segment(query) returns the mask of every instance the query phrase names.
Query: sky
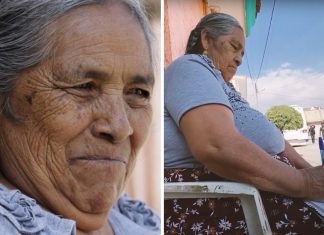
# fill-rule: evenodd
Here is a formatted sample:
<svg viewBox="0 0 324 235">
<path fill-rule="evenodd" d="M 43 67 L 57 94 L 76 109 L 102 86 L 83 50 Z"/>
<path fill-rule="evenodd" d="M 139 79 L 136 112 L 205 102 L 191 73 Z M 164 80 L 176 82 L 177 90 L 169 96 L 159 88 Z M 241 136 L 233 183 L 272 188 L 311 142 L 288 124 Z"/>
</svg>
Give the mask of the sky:
<svg viewBox="0 0 324 235">
<path fill-rule="evenodd" d="M 320 0 L 297 0 L 293 1 L 289 0 L 275 0 L 275 4 L 265 54 L 264 52 L 274 0 L 261 0 L 261 9 L 257 16 L 255 24 L 252 28 L 250 35 L 246 38 L 245 53 L 242 64 L 238 70 L 237 75 L 248 77 L 247 83 L 248 94 L 247 98 L 251 105 L 264 113 L 272 106 L 277 105 L 298 105 L 304 107 L 324 107 L 324 1 Z M 254 87 L 255 82 L 257 84 L 258 92 L 258 99 L 256 99 L 256 93 Z M 260 70 L 263 53 L 264 53 L 262 68 Z"/>
</svg>

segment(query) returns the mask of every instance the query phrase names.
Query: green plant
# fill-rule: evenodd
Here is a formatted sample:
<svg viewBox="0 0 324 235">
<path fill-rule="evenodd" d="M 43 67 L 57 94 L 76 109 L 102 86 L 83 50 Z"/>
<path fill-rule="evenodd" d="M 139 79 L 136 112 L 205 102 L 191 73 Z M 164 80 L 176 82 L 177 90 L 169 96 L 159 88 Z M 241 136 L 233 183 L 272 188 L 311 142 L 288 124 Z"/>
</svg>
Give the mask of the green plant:
<svg viewBox="0 0 324 235">
<path fill-rule="evenodd" d="M 277 106 L 274 106 L 269 109 L 266 113 L 266 117 L 272 122 L 279 128 L 282 133 L 283 131 L 284 130 L 292 130 L 302 128 L 303 124 L 303 120 L 301 114 L 293 108 L 289 106 L 285 105 L 281 105 Z"/>
</svg>

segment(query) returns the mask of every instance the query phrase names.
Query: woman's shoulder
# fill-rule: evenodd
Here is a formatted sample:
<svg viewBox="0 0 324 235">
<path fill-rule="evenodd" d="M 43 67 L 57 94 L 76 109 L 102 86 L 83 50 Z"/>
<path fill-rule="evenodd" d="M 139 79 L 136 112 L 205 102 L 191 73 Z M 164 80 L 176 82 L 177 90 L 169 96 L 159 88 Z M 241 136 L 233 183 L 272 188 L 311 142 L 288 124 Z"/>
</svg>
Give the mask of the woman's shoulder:
<svg viewBox="0 0 324 235">
<path fill-rule="evenodd" d="M 212 78 L 216 77 L 218 81 L 222 81 L 220 71 L 216 69 L 212 62 L 208 57 L 204 55 L 192 54 L 188 54 L 180 57 L 173 61 L 167 68 L 165 72 L 165 82 L 168 83 L 168 80 L 178 76 L 182 77 L 181 75 L 185 74 L 192 77 L 198 77 L 195 75 L 199 74 L 200 77 L 212 77 Z"/>
<path fill-rule="evenodd" d="M 117 202 L 111 211 L 109 216 L 109 220 L 114 230 L 116 235 L 123 234 L 132 234 L 136 235 L 142 234 L 155 235 L 160 234 L 160 220 L 159 216 L 155 213 L 142 202 L 137 200 L 133 200 L 127 197 L 127 195 L 123 195 Z"/>
<path fill-rule="evenodd" d="M 177 65 L 183 64 L 187 64 L 187 63 L 191 64 L 193 63 L 197 63 L 205 65 L 209 65 L 209 60 L 206 56 L 195 54 L 188 54 L 181 56 L 175 59 L 168 67 L 169 68 L 171 68 Z"/>
<path fill-rule="evenodd" d="M 37 204 L 35 200 L 23 194 L 18 190 L 10 190 L 0 184 L 0 234 L 53 234 L 58 231 L 62 234 L 75 234 L 75 222 L 71 220 L 62 219 L 55 215 L 49 213 L 44 210 Z"/>
</svg>

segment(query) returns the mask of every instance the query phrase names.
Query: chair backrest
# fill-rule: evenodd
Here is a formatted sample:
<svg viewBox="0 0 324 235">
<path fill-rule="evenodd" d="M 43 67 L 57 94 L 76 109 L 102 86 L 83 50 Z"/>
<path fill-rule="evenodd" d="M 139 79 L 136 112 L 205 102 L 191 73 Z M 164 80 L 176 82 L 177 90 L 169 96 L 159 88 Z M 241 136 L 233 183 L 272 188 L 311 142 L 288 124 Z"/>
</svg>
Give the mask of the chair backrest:
<svg viewBox="0 0 324 235">
<path fill-rule="evenodd" d="M 241 183 L 229 182 L 176 182 L 172 183 L 164 183 L 164 199 L 181 198 L 213 198 L 236 197 L 240 199 L 244 214 L 248 230 L 250 235 L 272 235 L 271 229 L 267 218 L 259 192 L 256 188 L 250 185 Z"/>
</svg>

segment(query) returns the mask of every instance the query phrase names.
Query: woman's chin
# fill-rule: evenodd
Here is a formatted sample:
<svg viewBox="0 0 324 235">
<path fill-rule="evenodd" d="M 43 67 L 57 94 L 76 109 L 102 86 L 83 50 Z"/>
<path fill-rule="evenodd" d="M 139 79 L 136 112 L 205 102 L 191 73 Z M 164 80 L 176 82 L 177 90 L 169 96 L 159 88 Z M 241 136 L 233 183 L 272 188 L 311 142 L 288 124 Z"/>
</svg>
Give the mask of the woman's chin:
<svg viewBox="0 0 324 235">
<path fill-rule="evenodd" d="M 84 212 L 93 213 L 101 213 L 109 211 L 116 202 L 123 191 L 126 179 L 127 170 L 125 164 L 120 164 L 116 164 L 100 167 L 88 167 L 85 169 L 82 167 L 71 167 L 69 177 L 65 177 L 66 181 L 69 178 L 71 183 L 61 182 L 65 184 L 65 192 L 70 192 L 65 194 L 74 204 Z"/>
<path fill-rule="evenodd" d="M 119 197 L 122 192 L 123 188 L 118 185 L 97 184 L 87 190 L 86 188 L 82 189 L 78 192 L 74 192 L 71 198 L 72 198 L 74 206 L 80 211 L 86 213 L 95 215 L 98 214 L 98 215 L 106 213 L 107 214 L 117 201 Z"/>
<path fill-rule="evenodd" d="M 86 206 L 87 212 L 96 214 L 107 213 L 111 209 L 118 199 L 119 194 L 117 193 L 114 194 L 116 195 L 112 195 L 111 192 L 104 192 L 106 193 L 96 194 L 92 194 L 94 195 L 90 197 L 92 198 L 87 199 L 86 204 Z"/>
<path fill-rule="evenodd" d="M 107 223 L 107 216 L 103 216 L 100 218 L 96 217 L 98 218 L 88 219 L 88 218 L 84 220 L 80 219 L 76 219 L 76 222 L 77 230 L 82 232 L 85 234 L 91 233 L 91 232 L 99 230 L 104 227 Z"/>
</svg>

